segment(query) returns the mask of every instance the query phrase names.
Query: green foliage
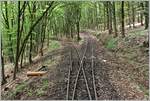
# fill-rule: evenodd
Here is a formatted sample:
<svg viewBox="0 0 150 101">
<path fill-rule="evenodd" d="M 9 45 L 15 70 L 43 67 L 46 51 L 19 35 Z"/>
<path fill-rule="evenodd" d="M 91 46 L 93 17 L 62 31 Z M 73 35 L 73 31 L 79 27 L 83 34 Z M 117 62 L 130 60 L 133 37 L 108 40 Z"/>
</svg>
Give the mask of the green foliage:
<svg viewBox="0 0 150 101">
<path fill-rule="evenodd" d="M 40 89 L 38 89 L 37 88 L 36 93 L 37 96 L 41 96 L 45 94 L 44 90 Z"/>
<path fill-rule="evenodd" d="M 45 94 L 45 90 L 48 89 L 49 86 L 48 79 L 44 79 L 43 81 L 42 79 L 42 84 L 40 89 L 39 87 L 36 91 L 36 95 L 38 96 L 41 96 Z"/>
<path fill-rule="evenodd" d="M 48 80 L 49 79 L 45 79 L 41 82 L 43 82 L 43 86 L 42 87 L 43 89 L 47 89 L 49 85 Z"/>
<path fill-rule="evenodd" d="M 11 97 L 15 97 L 17 93 L 22 92 L 25 87 L 26 87 L 26 82 L 25 84 L 24 82 L 16 86 L 15 90 L 14 91 L 10 91 L 12 92 L 7 94 L 10 94 L 7 96 Z"/>
<path fill-rule="evenodd" d="M 107 47 L 105 48 L 111 49 L 115 49 L 117 46 L 117 38 L 109 38 L 108 41 L 107 41 L 105 46 Z"/>
<path fill-rule="evenodd" d="M 138 36 L 141 35 L 139 36 L 145 35 L 146 32 L 147 34 L 147 30 L 145 30 L 142 28 L 138 28 L 134 30 L 129 32 L 129 35 L 134 36 Z"/>
<path fill-rule="evenodd" d="M 16 87 L 15 92 L 21 92 L 26 85 L 27 84 L 23 83 L 21 84 L 20 84 Z"/>
<path fill-rule="evenodd" d="M 107 24 L 109 23 L 107 17 L 107 8 L 111 7 L 111 5 L 107 6 L 105 1 L 97 1 L 99 2 L 93 1 L 82 1 L 75 2 L 71 1 L 64 2 L 56 1 L 50 6 L 48 4 L 52 2 L 39 2 L 31 1 L 27 2 L 26 1 L 27 5 L 23 6 L 25 3 L 24 1 L 20 1 L 20 9 L 18 6 L 18 2 L 6 1 L 8 2 L 1 2 L 0 8 L 2 17 L 2 21 L 0 21 L 0 23 L 2 31 L 2 47 L 4 55 L 4 59 L 7 60 L 11 57 L 9 56 L 14 56 L 14 58 L 18 57 L 19 58 L 17 62 L 20 62 L 22 55 L 23 57 L 23 61 L 29 59 L 27 60 L 32 60 L 28 58 L 30 57 L 33 58 L 38 55 L 40 49 L 41 52 L 45 46 L 45 43 L 49 42 L 50 38 L 51 37 L 55 37 L 59 38 L 62 37 L 72 38 L 74 39 L 79 37 L 76 37 L 78 32 L 81 32 L 82 29 L 100 29 L 102 30 L 100 31 L 107 30 Z M 124 13 L 125 17 L 125 24 L 127 25 L 129 22 L 129 18 L 133 19 L 132 15 L 133 15 L 131 7 L 132 9 L 133 7 L 135 11 L 134 16 L 135 14 L 135 20 L 136 22 L 138 15 L 140 20 L 140 14 L 143 14 L 143 21 L 145 15 L 148 15 L 148 4 L 146 7 L 147 2 L 131 2 L 125 1 Z M 121 21 L 121 3 L 122 2 L 119 1 L 115 2 L 116 7 L 115 11 L 116 15 L 116 22 L 118 30 L 119 31 L 120 31 Z M 112 38 L 113 39 L 109 39 L 106 45 L 107 49 L 112 49 L 116 48 L 117 40 Z M 57 41 L 51 41 L 49 46 L 47 47 L 50 51 L 58 48 L 62 45 Z M 19 25 L 18 20 L 20 20 L 20 28 L 19 28 L 21 31 L 18 36 L 19 41 L 18 39 L 17 41 L 17 30 Z M 18 19 L 19 11 L 20 10 L 21 12 L 20 19 Z M 17 56 L 16 51 L 19 51 L 19 56 Z M 28 33 L 30 29 L 32 32 L 32 34 Z M 136 34 L 141 34 L 144 32 L 140 32 Z M 142 3 L 144 7 L 142 7 L 140 3 Z M 128 2 L 130 4 L 130 10 L 129 7 Z M 50 7 L 49 11 L 46 9 Z M 114 28 L 112 30 L 114 33 Z M 82 43 L 82 40 L 79 42 Z M 24 46 L 25 50 L 23 51 Z M 49 12 L 45 12 L 45 10 L 47 11 Z M 110 18 L 113 19 L 114 17 Z M 113 16 L 113 11 L 112 14 Z M 114 22 L 113 20 L 112 23 Z M 99 35 L 98 33 L 97 36 Z M 16 43 L 18 42 L 19 44 Z M 18 47 L 20 48 L 15 48 Z"/>
<path fill-rule="evenodd" d="M 31 90 L 30 89 L 27 93 L 28 96 L 32 96 L 33 95 L 33 91 Z"/>
<path fill-rule="evenodd" d="M 142 91 L 144 92 L 146 97 L 148 98 L 149 94 L 149 90 L 147 90 L 145 86 L 141 84 L 139 86 Z"/>
<path fill-rule="evenodd" d="M 49 48 L 50 52 L 52 50 L 58 49 L 60 47 L 60 43 L 57 41 L 51 41 L 50 44 Z"/>
</svg>

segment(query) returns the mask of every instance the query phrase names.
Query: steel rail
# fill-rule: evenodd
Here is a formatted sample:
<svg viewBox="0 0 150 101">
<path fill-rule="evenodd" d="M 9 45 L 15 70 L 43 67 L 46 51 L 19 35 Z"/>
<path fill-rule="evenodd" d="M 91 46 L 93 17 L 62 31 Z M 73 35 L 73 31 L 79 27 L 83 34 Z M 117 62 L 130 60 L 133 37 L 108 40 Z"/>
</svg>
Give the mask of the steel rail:
<svg viewBox="0 0 150 101">
<path fill-rule="evenodd" d="M 68 76 L 67 89 L 66 99 L 69 100 L 69 92 L 70 82 L 70 78 L 72 67 L 72 50 L 70 53 L 70 63 Z"/>
<path fill-rule="evenodd" d="M 91 65 L 92 71 L 92 77 L 93 81 L 92 79 L 93 83 L 93 86 L 94 90 L 95 100 L 97 100 L 97 95 L 95 82 L 94 69 L 94 58 L 93 49 L 93 45 L 92 47 L 92 61 Z"/>
<path fill-rule="evenodd" d="M 85 72 L 83 68 L 83 62 L 85 54 L 87 50 L 88 41 L 86 41 L 86 47 L 84 52 L 82 58 L 79 59 L 81 59 L 80 64 L 79 71 L 78 69 L 77 75 L 75 81 L 74 87 L 73 91 L 72 100 L 74 100 L 76 89 L 79 76 L 81 69 L 82 69 L 83 74 L 86 85 L 86 86 L 88 93 L 89 99 L 92 100 L 91 94 L 89 89 L 86 77 Z M 79 53 L 78 52 L 78 54 L 79 54 Z"/>
</svg>

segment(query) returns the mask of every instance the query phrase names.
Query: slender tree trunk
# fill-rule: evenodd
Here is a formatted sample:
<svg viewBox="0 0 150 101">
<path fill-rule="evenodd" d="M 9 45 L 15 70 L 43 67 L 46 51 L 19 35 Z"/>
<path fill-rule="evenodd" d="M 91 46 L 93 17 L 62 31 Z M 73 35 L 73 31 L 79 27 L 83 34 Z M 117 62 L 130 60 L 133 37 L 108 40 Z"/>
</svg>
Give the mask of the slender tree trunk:
<svg viewBox="0 0 150 101">
<path fill-rule="evenodd" d="M 9 31 L 10 30 L 9 19 L 7 18 L 9 18 L 8 14 L 8 10 L 7 1 L 3 2 L 5 3 L 5 18 L 6 20 L 5 21 L 6 25 L 7 33 L 9 33 L 8 37 L 9 41 L 8 44 L 9 50 L 8 48 L 9 51 L 9 55 L 8 53 L 10 61 L 12 63 L 14 63 L 14 58 L 12 44 L 12 37 Z"/>
<path fill-rule="evenodd" d="M 28 4 L 30 15 L 31 25 L 32 27 L 33 23 L 35 16 L 34 15 L 36 11 L 36 6 L 35 2 L 33 2 L 33 6 L 32 11 L 30 5 Z M 31 33 L 30 39 L 30 43 L 29 56 L 29 63 L 31 64 L 33 62 L 32 59 L 32 53 L 33 41 L 32 43 L 33 37 L 33 33 Z M 33 28 L 33 30 L 34 30 L 34 29 Z"/>
<path fill-rule="evenodd" d="M 30 42 L 29 55 L 29 62 L 31 65 L 32 61 L 32 35 L 33 37 L 32 33 L 33 34 L 32 32 L 30 38 Z M 33 25 L 33 13 L 35 12 L 31 11 L 31 8 L 28 2 L 28 6 L 30 14 L 31 26 Z M 34 7 L 34 6 L 33 5 L 33 7 Z"/>
<path fill-rule="evenodd" d="M 109 34 L 112 34 L 112 5 L 110 1 L 108 3 L 109 7 L 108 5 L 109 9 Z"/>
<path fill-rule="evenodd" d="M 25 52 L 25 45 L 22 53 L 21 56 L 20 68 L 21 67 L 22 69 L 23 63 L 23 59 L 25 56 L 24 50 Z"/>
<path fill-rule="evenodd" d="M 104 11 L 104 32 L 106 29 L 106 15 L 105 8 L 105 4 L 104 7 L 103 11 L 104 9 L 103 13 Z"/>
<path fill-rule="evenodd" d="M 73 25 L 69 26 L 71 27 L 70 30 L 71 37 L 73 40 Z"/>
<path fill-rule="evenodd" d="M 140 22 L 140 16 L 138 12 L 138 17 L 137 20 L 139 24 Z"/>
<path fill-rule="evenodd" d="M 79 22 L 76 24 L 77 28 L 77 36 L 78 34 L 77 40 L 79 41 L 80 40 L 80 36 L 79 31 L 80 30 L 79 26 Z"/>
<path fill-rule="evenodd" d="M 149 25 L 149 1 L 145 1 L 145 29 L 148 29 Z"/>
<path fill-rule="evenodd" d="M 116 21 L 116 20 L 115 7 L 115 2 L 113 2 L 113 22 L 114 26 L 115 36 L 116 38 L 118 36 L 117 32 Z"/>
<path fill-rule="evenodd" d="M 135 28 L 135 10 L 134 1 L 132 1 L 132 18 L 133 28 Z"/>
<path fill-rule="evenodd" d="M 79 35 L 80 29 L 80 21 L 81 15 L 81 11 L 78 5 L 77 8 L 77 20 L 76 24 L 77 30 L 77 39 L 79 42 L 80 38 L 80 33 Z"/>
<path fill-rule="evenodd" d="M 16 42 L 17 42 L 16 55 L 16 59 L 15 63 L 14 72 L 13 78 L 15 81 L 16 77 L 16 72 L 18 71 L 18 67 L 19 55 L 19 51 L 20 41 L 19 37 L 20 39 L 20 14 L 21 16 L 20 9 L 20 1 L 18 1 L 18 23 L 17 34 L 17 38 Z"/>
<path fill-rule="evenodd" d="M 22 68 L 23 63 L 24 51 L 21 55 L 21 57 L 20 68 Z"/>
<path fill-rule="evenodd" d="M 48 32 L 48 34 L 47 38 L 48 36 L 47 41 L 47 47 L 49 47 L 49 43 L 50 37 L 49 39 L 50 36 Z"/>
<path fill-rule="evenodd" d="M 33 37 L 32 39 L 33 35 L 31 33 L 30 39 L 30 43 L 29 56 L 29 62 L 31 65 L 32 61 L 32 45 L 33 47 L 32 42 Z"/>
<path fill-rule="evenodd" d="M 138 11 L 137 15 L 138 13 L 137 22 L 140 23 L 140 13 Z M 138 2 L 138 8 L 140 8 L 140 4 Z"/>
<path fill-rule="evenodd" d="M 128 23 L 130 29 L 131 27 L 131 19 L 130 6 L 130 2 L 128 0 L 128 21 L 129 19 Z"/>
<path fill-rule="evenodd" d="M 107 1 L 106 4 L 106 8 L 107 20 L 107 28 L 109 31 L 109 21 L 110 23 L 109 18 L 109 1 Z"/>
<path fill-rule="evenodd" d="M 121 17 L 122 15 L 121 19 L 122 17 L 122 22 L 121 20 L 122 24 L 122 37 L 125 37 L 125 33 L 124 24 L 124 1 L 122 1 L 121 4 L 121 12 L 122 10 Z"/>
<path fill-rule="evenodd" d="M 45 17 L 42 28 L 42 32 L 41 35 L 42 33 L 41 40 L 41 46 L 40 51 L 42 57 L 43 55 L 43 50 L 45 37 L 46 28 L 47 22 L 47 15 L 46 13 Z M 57 33 L 57 32 L 56 31 L 56 33 Z"/>
<path fill-rule="evenodd" d="M 1 57 L 2 66 L 1 73 L 2 80 L 1 85 L 2 85 L 6 83 L 7 83 L 5 76 L 4 65 L 4 60 L 2 55 Z"/>
<path fill-rule="evenodd" d="M 140 12 L 140 20 L 141 26 L 145 25 L 143 23 L 143 12 Z M 143 3 L 140 3 L 142 11 L 143 9 L 144 11 L 144 7 Z"/>
<path fill-rule="evenodd" d="M 20 11 L 19 13 L 20 9 L 20 1 L 18 1 L 18 28 L 17 39 L 17 43 L 16 56 L 16 60 L 14 68 L 14 72 L 13 79 L 16 79 L 16 73 L 18 69 L 18 63 L 21 53 L 22 53 L 25 46 L 28 40 L 28 39 L 32 33 L 32 32 L 35 27 L 41 20 L 49 10 L 52 6 L 52 9 L 50 10 L 52 10 L 56 7 L 54 6 L 53 8 L 52 5 L 53 5 L 54 1 L 50 2 L 48 7 L 46 9 L 42 14 L 35 22 L 30 28 L 28 33 L 25 37 L 23 41 L 21 47 L 19 52 L 19 49 L 20 43 L 19 43 L 20 41 L 19 37 L 20 39 L 20 34 L 19 29 L 20 31 Z"/>
<path fill-rule="evenodd" d="M 1 55 L 1 59 L 0 63 L 2 67 L 1 72 L 1 80 L 2 78 L 1 85 L 2 85 L 6 83 L 7 83 L 5 76 L 4 65 L 4 60 L 2 52 L 2 37 L 0 33 L 0 46 L 1 44 L 0 49 L 1 47 L 0 51 Z"/>
</svg>

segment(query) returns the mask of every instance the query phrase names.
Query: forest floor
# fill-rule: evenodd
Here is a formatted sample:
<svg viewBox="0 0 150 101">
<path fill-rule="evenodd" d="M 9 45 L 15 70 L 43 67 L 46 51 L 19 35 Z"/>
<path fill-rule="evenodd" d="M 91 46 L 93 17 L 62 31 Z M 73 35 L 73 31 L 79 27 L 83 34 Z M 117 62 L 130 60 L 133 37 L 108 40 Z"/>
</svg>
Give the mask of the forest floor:
<svg viewBox="0 0 150 101">
<path fill-rule="evenodd" d="M 35 68 L 33 70 L 37 69 L 42 66 L 47 66 L 47 72 L 44 76 L 38 77 L 29 77 L 31 78 L 26 77 L 26 73 L 28 69 L 25 70 L 22 76 L 21 75 L 22 73 L 18 74 L 20 78 L 19 78 L 11 88 L 6 91 L 2 91 L 2 99 L 10 100 L 15 99 L 20 100 L 18 99 L 33 100 L 37 99 L 44 100 L 65 100 L 66 98 L 68 75 L 69 66 L 70 66 L 69 56 L 71 49 L 72 44 L 77 48 L 80 54 L 82 54 L 87 40 L 88 44 L 87 48 L 88 48 L 84 66 L 86 73 L 90 73 L 90 67 L 89 60 L 91 52 L 91 47 L 95 48 L 94 49 L 94 55 L 96 59 L 94 67 L 97 96 L 97 99 L 102 100 L 107 100 L 111 99 L 115 100 L 119 99 L 134 100 L 148 99 L 149 93 L 148 94 L 149 84 L 149 75 L 148 71 L 149 71 L 148 53 L 146 48 L 142 46 L 142 42 L 148 38 L 148 31 L 141 27 L 139 27 L 128 31 L 124 39 L 120 38 L 114 38 L 106 33 L 100 33 L 99 31 L 91 30 L 87 30 L 86 32 L 80 33 L 82 39 L 79 43 L 70 41 L 71 40 L 65 40 L 61 41 L 61 48 L 47 53 L 41 58 L 30 67 Z M 77 85 L 77 92 L 75 99 L 87 99 L 85 83 L 83 81 L 83 77 L 82 74 Z M 79 69 L 78 63 L 79 61 L 75 52 L 73 52 L 73 62 L 74 60 L 73 68 L 76 74 L 78 67 Z M 26 79 L 21 80 L 25 77 Z M 1 87 L 4 88 L 6 87 Z"/>
</svg>

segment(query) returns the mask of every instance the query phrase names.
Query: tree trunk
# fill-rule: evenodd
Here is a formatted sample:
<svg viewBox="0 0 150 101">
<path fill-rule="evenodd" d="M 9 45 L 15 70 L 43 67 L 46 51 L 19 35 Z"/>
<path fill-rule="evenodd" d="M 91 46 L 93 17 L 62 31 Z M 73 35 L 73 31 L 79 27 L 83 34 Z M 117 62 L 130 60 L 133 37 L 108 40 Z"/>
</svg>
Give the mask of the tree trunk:
<svg viewBox="0 0 150 101">
<path fill-rule="evenodd" d="M 18 70 L 18 65 L 19 57 L 19 53 L 20 39 L 20 14 L 21 16 L 20 9 L 20 1 L 18 1 L 18 22 L 17 35 L 17 39 L 16 37 L 17 41 L 16 39 L 17 44 L 16 53 L 16 59 L 15 63 L 14 72 L 13 78 L 15 81 L 16 77 L 16 73 Z"/>
<path fill-rule="evenodd" d="M 122 21 L 121 20 L 122 24 L 122 37 L 125 37 L 125 33 L 124 24 L 124 1 L 122 1 L 121 4 L 121 11 L 122 11 L 121 15 L 121 19 Z"/>
<path fill-rule="evenodd" d="M 109 31 L 109 21 L 110 23 L 109 18 L 109 1 L 105 2 L 108 4 L 106 4 L 106 8 L 107 20 L 107 28 Z"/>
<path fill-rule="evenodd" d="M 145 29 L 148 29 L 149 25 L 149 1 L 145 1 Z"/>
<path fill-rule="evenodd" d="M 22 53 L 25 46 L 28 40 L 28 39 L 32 33 L 32 32 L 35 27 L 41 20 L 49 10 L 52 6 L 52 9 L 50 10 L 52 10 L 56 7 L 54 6 L 53 8 L 52 5 L 53 5 L 54 1 L 50 2 L 49 6 L 48 6 L 44 12 L 42 14 L 35 22 L 30 28 L 28 33 L 25 37 L 20 48 L 20 49 L 19 51 L 20 42 L 19 44 L 20 40 L 19 41 L 20 35 L 19 36 L 20 31 L 19 33 L 20 27 L 20 11 L 19 13 L 20 9 L 20 1 L 18 1 L 18 29 L 17 33 L 18 31 L 17 36 L 17 42 L 16 55 L 16 59 L 14 68 L 14 72 L 13 79 L 16 79 L 16 73 L 18 69 L 18 63 L 21 53 Z"/>
<path fill-rule="evenodd" d="M 138 14 L 137 22 L 140 23 L 140 13 L 138 11 L 137 15 Z M 140 4 L 138 2 L 138 8 L 140 8 Z"/>
<path fill-rule="evenodd" d="M 134 1 L 132 1 L 132 20 L 133 28 L 135 28 L 135 10 L 134 5 Z"/>
<path fill-rule="evenodd" d="M 0 51 L 1 55 L 1 59 L 0 63 L 2 68 L 1 71 L 1 80 L 2 78 L 1 85 L 2 85 L 6 83 L 7 83 L 5 76 L 4 65 L 4 60 L 2 52 L 2 37 L 0 33 L 0 49 L 1 47 Z"/>
<path fill-rule="evenodd" d="M 73 40 L 73 25 L 69 26 L 71 27 L 70 30 L 71 37 Z"/>
<path fill-rule="evenodd" d="M 129 19 L 128 23 L 130 29 L 131 27 L 131 19 L 130 6 L 130 2 L 128 0 L 128 21 Z"/>
<path fill-rule="evenodd" d="M 105 8 L 105 4 L 104 7 L 103 11 L 104 9 L 103 13 L 104 11 L 104 32 L 106 29 L 106 17 Z"/>
<path fill-rule="evenodd" d="M 21 60 L 20 65 L 21 69 L 23 64 L 23 59 L 25 56 L 25 52 L 24 52 L 26 47 L 24 45 L 23 51 L 21 55 Z"/>
<path fill-rule="evenodd" d="M 117 32 L 116 21 L 116 20 L 115 7 L 115 2 L 113 2 L 113 22 L 114 26 L 115 36 L 116 38 L 118 36 Z"/>
<path fill-rule="evenodd" d="M 138 17 L 137 20 L 139 24 L 140 22 L 140 15 L 138 13 Z"/>
<path fill-rule="evenodd" d="M 112 5 L 110 1 L 108 3 L 109 7 L 108 5 L 109 9 L 109 34 L 112 34 Z"/>
<path fill-rule="evenodd" d="M 45 37 L 46 28 L 47 22 L 47 13 L 46 13 L 43 24 L 42 29 L 42 31 L 41 36 L 42 34 L 41 39 L 41 46 L 40 51 L 42 57 L 43 55 L 43 50 Z"/>
<path fill-rule="evenodd" d="M 79 25 L 79 21 L 76 25 L 77 29 L 77 40 L 79 41 L 80 40 L 80 36 L 79 31 L 80 30 Z"/>
<path fill-rule="evenodd" d="M 1 85 L 5 84 L 6 83 L 7 83 L 5 76 L 4 65 L 4 60 L 2 54 L 1 57 L 1 63 L 2 61 L 1 66 L 2 64 L 1 74 L 2 80 Z"/>
<path fill-rule="evenodd" d="M 79 35 L 80 29 L 80 21 L 81 15 L 81 11 L 79 7 L 79 5 L 77 5 L 77 20 L 76 24 L 77 30 L 77 39 L 79 42 L 80 38 L 80 33 Z"/>
<path fill-rule="evenodd" d="M 143 12 L 140 12 L 140 20 L 141 26 L 145 25 L 143 23 Z M 144 7 L 143 3 L 140 3 L 142 11 L 143 9 L 144 11 Z"/>
<path fill-rule="evenodd" d="M 31 33 L 30 39 L 30 43 L 29 56 L 29 62 L 31 65 L 32 61 L 32 38 L 33 40 L 32 36 L 33 36 Z"/>
<path fill-rule="evenodd" d="M 8 38 L 9 41 L 8 44 L 9 49 L 8 47 L 9 52 L 8 56 L 9 55 L 10 62 L 13 63 L 14 63 L 14 58 L 12 44 L 12 37 L 9 30 L 10 30 L 9 19 L 7 18 L 9 18 L 8 14 L 8 10 L 7 1 L 3 2 L 5 3 L 5 21 L 6 25 L 7 33 L 9 33 Z"/>
<path fill-rule="evenodd" d="M 31 26 L 33 25 L 33 22 L 35 18 L 35 15 L 34 15 L 36 12 L 36 2 L 33 2 L 33 3 L 32 11 L 30 6 L 28 2 L 28 5 L 30 14 Z M 30 45 L 29 58 L 29 63 L 31 64 L 33 62 L 32 59 L 32 54 L 33 42 L 32 43 L 33 37 L 33 33 L 31 33 L 30 40 Z M 34 29 L 33 28 L 33 30 L 34 30 Z"/>
</svg>

